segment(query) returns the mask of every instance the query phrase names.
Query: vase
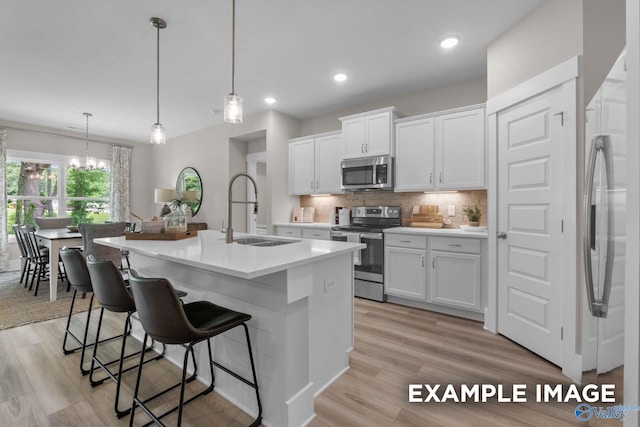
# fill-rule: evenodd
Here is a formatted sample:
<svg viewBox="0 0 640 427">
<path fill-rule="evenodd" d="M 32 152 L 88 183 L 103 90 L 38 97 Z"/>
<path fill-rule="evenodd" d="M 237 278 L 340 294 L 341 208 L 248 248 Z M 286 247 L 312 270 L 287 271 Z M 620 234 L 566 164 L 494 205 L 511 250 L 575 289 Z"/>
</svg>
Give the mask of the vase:
<svg viewBox="0 0 640 427">
<path fill-rule="evenodd" d="M 477 227 L 481 224 L 480 223 L 479 221 L 475 222 L 468 222 L 468 226 L 473 227 Z"/>
</svg>

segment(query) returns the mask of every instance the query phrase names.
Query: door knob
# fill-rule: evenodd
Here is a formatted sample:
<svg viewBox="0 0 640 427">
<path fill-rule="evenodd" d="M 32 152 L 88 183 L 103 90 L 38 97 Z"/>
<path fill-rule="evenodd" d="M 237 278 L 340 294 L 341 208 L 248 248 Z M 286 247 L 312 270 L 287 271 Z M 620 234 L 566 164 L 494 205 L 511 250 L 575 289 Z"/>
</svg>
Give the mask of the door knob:
<svg viewBox="0 0 640 427">
<path fill-rule="evenodd" d="M 497 238 L 502 239 L 506 239 L 507 235 L 505 232 L 499 232 L 496 234 Z"/>
</svg>

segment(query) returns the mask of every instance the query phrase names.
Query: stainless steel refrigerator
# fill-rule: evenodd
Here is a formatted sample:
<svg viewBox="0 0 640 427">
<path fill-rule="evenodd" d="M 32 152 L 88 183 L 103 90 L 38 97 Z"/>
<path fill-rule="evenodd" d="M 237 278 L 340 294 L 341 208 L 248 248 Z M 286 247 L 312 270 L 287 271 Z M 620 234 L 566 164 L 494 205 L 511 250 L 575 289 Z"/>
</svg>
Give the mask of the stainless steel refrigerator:
<svg viewBox="0 0 640 427">
<path fill-rule="evenodd" d="M 586 173 L 584 199 L 584 256 L 586 295 L 588 310 L 584 310 L 583 369 L 587 371 L 595 369 L 597 374 L 608 373 L 623 364 L 624 348 L 625 223 L 627 179 L 626 174 L 626 73 L 625 52 L 623 52 L 586 109 L 585 142 Z"/>
</svg>

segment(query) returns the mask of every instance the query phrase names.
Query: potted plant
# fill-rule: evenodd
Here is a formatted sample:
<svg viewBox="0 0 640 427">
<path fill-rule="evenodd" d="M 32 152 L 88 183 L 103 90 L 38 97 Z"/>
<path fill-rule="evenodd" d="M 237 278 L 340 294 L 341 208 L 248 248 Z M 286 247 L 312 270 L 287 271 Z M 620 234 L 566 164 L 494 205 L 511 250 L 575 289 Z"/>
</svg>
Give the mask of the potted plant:
<svg viewBox="0 0 640 427">
<path fill-rule="evenodd" d="M 467 217 L 469 226 L 476 227 L 480 225 L 480 221 L 482 214 L 478 205 L 472 206 L 463 206 L 463 212 Z"/>
</svg>

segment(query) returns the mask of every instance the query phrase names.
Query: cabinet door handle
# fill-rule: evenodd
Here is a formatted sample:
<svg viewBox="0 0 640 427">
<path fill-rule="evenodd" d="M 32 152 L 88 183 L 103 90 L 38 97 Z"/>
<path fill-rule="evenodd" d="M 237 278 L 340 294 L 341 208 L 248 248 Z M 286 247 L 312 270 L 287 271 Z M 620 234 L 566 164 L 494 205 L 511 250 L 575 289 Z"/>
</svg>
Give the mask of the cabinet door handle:
<svg viewBox="0 0 640 427">
<path fill-rule="evenodd" d="M 408 244 L 412 242 L 409 240 L 400 240 L 400 243 L 406 243 Z"/>
<path fill-rule="evenodd" d="M 426 257 L 422 256 L 422 266 L 424 269 L 425 265 L 425 258 Z"/>
<path fill-rule="evenodd" d="M 314 188 L 314 181 L 312 180 L 310 184 L 311 189 L 313 190 Z"/>
<path fill-rule="evenodd" d="M 436 257 L 432 258 L 432 268 L 435 269 L 435 258 Z"/>
<path fill-rule="evenodd" d="M 432 184 L 433 173 L 430 173 L 429 179 L 429 183 Z"/>
<path fill-rule="evenodd" d="M 368 153 L 368 144 L 365 144 L 365 153 Z"/>
<path fill-rule="evenodd" d="M 443 181 L 443 172 L 440 172 L 439 175 L 439 182 L 442 183 Z"/>
<path fill-rule="evenodd" d="M 361 153 L 364 153 L 364 144 L 361 144 Z"/>
<path fill-rule="evenodd" d="M 448 246 L 453 247 L 462 247 L 462 245 L 460 244 L 448 244 Z"/>
<path fill-rule="evenodd" d="M 316 190 L 319 189 L 320 185 L 319 187 L 319 180 L 317 180 L 316 183 L 316 188 L 315 186 Z"/>
</svg>

